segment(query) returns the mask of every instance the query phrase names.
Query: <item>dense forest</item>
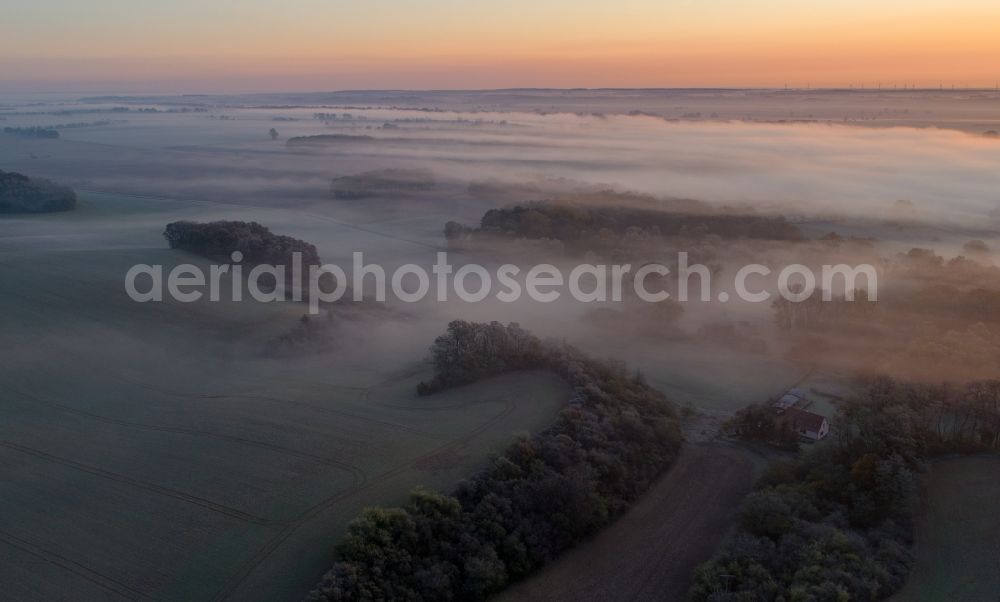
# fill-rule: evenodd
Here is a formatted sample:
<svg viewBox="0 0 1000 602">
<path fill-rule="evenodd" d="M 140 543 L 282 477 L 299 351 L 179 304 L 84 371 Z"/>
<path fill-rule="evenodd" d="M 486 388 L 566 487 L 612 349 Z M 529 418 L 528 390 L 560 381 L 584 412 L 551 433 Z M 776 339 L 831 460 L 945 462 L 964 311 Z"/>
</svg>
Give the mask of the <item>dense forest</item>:
<svg viewBox="0 0 1000 602">
<path fill-rule="evenodd" d="M 873 380 L 864 395 L 845 401 L 838 410 L 832 440 L 791 461 L 773 466 L 741 507 L 739 531 L 713 560 L 699 567 L 690 597 L 696 601 L 883 600 L 901 588 L 912 565 L 913 521 L 918 498 L 917 479 L 926 459 L 936 454 L 1000 449 L 1000 381 L 974 382 L 961 388 L 912 384 L 881 377 Z"/>
<path fill-rule="evenodd" d="M 461 483 L 451 495 L 417 490 L 402 508 L 368 508 L 350 526 L 347 535 L 337 548 L 338 561 L 307 599 L 313 601 L 356 600 L 481 600 L 541 566 L 620 515 L 675 458 L 682 440 L 672 404 L 621 366 L 599 362 L 564 344 L 542 341 L 513 324 L 453 322 L 433 346 L 434 377 L 418 389 L 424 395 L 505 372 L 527 369 L 550 369 L 573 386 L 572 397 L 553 425 L 534 436 L 522 436 L 480 473 Z"/>
<path fill-rule="evenodd" d="M 0 171 L 0 213 L 38 213 L 71 210 L 75 208 L 77 199 L 76 194 L 71 188 L 59 185 L 48 180 L 28 177 L 19 173 Z"/>
</svg>

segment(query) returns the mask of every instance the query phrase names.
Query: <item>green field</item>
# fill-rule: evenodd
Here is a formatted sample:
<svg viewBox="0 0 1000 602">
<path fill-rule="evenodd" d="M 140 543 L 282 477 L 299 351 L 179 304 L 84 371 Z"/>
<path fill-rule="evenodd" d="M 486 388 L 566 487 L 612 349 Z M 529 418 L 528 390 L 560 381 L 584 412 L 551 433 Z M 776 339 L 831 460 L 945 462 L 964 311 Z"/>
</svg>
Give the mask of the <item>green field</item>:
<svg viewBox="0 0 1000 602">
<path fill-rule="evenodd" d="M 426 398 L 415 396 L 416 383 L 431 372 L 424 360 L 432 336 L 402 320 L 375 319 L 337 328 L 332 352 L 294 359 L 268 359 L 261 353 L 264 339 L 292 328 L 304 308 L 290 304 L 230 303 L 136 304 L 124 294 L 123 274 L 134 263 L 202 263 L 198 258 L 166 249 L 160 233 L 169 220 L 215 218 L 221 210 L 215 205 L 84 194 L 79 212 L 0 220 L 0 277 L 5 283 L 0 309 L 4 317 L 0 338 L 0 481 L 0 582 L 10 600 L 60 599 L 261 600 L 296 599 L 305 593 L 331 563 L 333 541 L 363 506 L 398 502 L 415 486 L 446 489 L 478 467 L 517 431 L 538 429 L 549 423 L 568 395 L 566 384 L 546 372 L 504 376 Z M 267 209 L 225 208 L 225 217 L 277 222 L 278 229 L 329 241 L 353 230 Z M 421 328 L 439 333 L 437 324 Z"/>
<path fill-rule="evenodd" d="M 1000 514 L 997 510 L 1000 499 L 1000 456 L 986 455 L 943 460 L 934 463 L 929 474 L 926 514 L 917 530 L 917 559 L 908 581 L 901 592 L 893 599 L 899 602 L 935 602 L 943 600 L 969 602 L 995 602 L 1000 594 Z"/>
</svg>

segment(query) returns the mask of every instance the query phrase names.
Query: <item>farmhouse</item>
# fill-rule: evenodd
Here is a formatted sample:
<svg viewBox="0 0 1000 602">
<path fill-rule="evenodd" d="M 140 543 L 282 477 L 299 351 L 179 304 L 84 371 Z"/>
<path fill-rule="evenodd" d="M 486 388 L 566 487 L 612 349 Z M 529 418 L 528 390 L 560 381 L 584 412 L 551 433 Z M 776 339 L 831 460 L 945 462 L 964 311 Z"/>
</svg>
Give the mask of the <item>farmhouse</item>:
<svg viewBox="0 0 1000 602">
<path fill-rule="evenodd" d="M 815 413 L 793 407 L 785 409 L 783 415 L 792 425 L 794 429 L 800 436 L 813 441 L 817 441 L 823 439 L 829 432 L 829 423 L 826 417 Z"/>
<path fill-rule="evenodd" d="M 801 390 L 793 388 L 786 392 L 783 396 L 773 403 L 777 413 L 781 414 L 788 409 L 798 405 L 805 401 L 805 395 Z"/>
</svg>

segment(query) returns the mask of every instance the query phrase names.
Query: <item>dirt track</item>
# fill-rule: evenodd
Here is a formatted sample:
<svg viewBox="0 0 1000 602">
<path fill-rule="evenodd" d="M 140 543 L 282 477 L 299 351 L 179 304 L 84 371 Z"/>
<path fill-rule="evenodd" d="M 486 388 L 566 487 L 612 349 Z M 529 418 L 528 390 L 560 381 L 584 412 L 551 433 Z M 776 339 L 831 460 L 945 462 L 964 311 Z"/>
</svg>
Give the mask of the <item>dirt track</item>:
<svg viewBox="0 0 1000 602">
<path fill-rule="evenodd" d="M 697 565 L 711 556 L 728 530 L 735 509 L 751 487 L 754 479 L 753 464 L 746 452 L 720 445 L 686 445 L 676 463 L 630 511 L 591 540 L 571 551 L 535 576 L 513 587 L 495 599 L 500 602 L 529 601 L 682 600 L 689 587 L 692 572 Z"/>
</svg>

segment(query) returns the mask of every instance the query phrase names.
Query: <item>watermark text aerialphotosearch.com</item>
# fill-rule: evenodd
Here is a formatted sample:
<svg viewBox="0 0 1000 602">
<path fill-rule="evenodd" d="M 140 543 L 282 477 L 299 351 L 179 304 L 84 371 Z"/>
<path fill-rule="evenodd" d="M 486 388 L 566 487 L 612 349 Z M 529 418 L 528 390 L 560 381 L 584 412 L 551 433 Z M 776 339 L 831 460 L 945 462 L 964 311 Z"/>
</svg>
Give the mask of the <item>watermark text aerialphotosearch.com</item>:
<svg viewBox="0 0 1000 602">
<path fill-rule="evenodd" d="M 125 291 L 135 302 L 156 302 L 168 298 L 179 302 L 219 301 L 225 292 L 227 300 L 242 301 L 245 295 L 258 302 L 307 301 L 312 314 L 319 313 L 321 304 L 339 301 L 346 296 L 356 301 L 371 299 L 381 302 L 391 299 L 412 304 L 429 298 L 441 302 L 457 299 L 471 304 L 489 299 L 510 303 L 526 298 L 539 303 L 552 303 L 566 296 L 581 303 L 619 302 L 632 294 L 641 301 L 653 303 L 669 299 L 729 302 L 734 294 L 741 302 L 762 303 L 774 297 L 763 282 L 774 281 L 777 295 L 790 302 L 802 302 L 819 294 L 825 302 L 832 300 L 835 285 L 843 292 L 843 298 L 853 302 L 855 290 L 864 290 L 868 301 L 877 301 L 877 271 L 872 265 L 824 265 L 817 270 L 801 264 L 788 264 L 776 270 L 761 264 L 747 264 L 734 271 L 723 287 L 714 286 L 712 269 L 698 263 L 689 263 L 688 253 L 678 253 L 676 269 L 660 263 L 628 264 L 579 264 L 567 270 L 548 263 L 524 267 L 508 263 L 492 269 L 476 264 L 451 265 L 446 252 L 439 252 L 431 269 L 412 263 L 388 270 L 377 264 L 366 264 L 363 252 L 354 252 L 349 274 L 339 264 L 303 265 L 300 253 L 294 253 L 291 265 L 242 265 L 243 256 L 238 250 L 230 255 L 231 263 L 210 265 L 208 271 L 193 264 L 181 264 L 165 270 L 163 265 L 137 264 L 125 274 Z M 674 294 L 667 292 L 664 282 L 673 284 Z"/>
</svg>

